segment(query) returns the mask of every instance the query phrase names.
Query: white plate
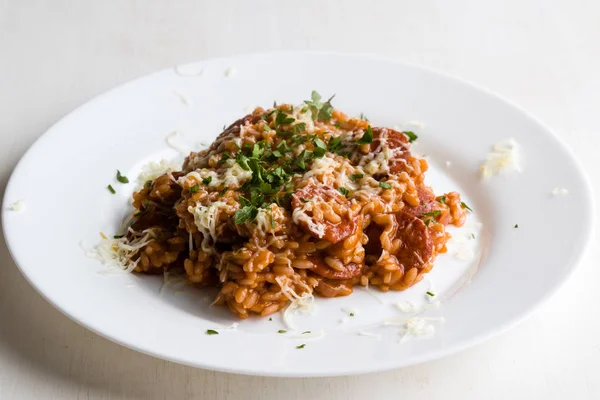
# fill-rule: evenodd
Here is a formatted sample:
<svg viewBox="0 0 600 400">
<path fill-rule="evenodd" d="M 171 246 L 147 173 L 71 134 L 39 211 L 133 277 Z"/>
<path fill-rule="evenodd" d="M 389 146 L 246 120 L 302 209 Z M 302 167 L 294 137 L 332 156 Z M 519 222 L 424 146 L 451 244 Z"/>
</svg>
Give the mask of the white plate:
<svg viewBox="0 0 600 400">
<path fill-rule="evenodd" d="M 130 82 L 94 99 L 58 122 L 31 147 L 14 171 L 5 193 L 3 225 L 10 250 L 23 274 L 48 301 L 78 323 L 118 343 L 155 356 L 198 367 L 249 374 L 281 376 L 325 376 L 373 372 L 431 360 L 463 349 L 502 331 L 521 320 L 562 284 L 579 260 L 589 240 L 593 216 L 591 189 L 577 160 L 549 129 L 520 109 L 491 94 L 456 79 L 411 66 L 360 57 L 322 54 L 281 53 L 245 56 L 200 62 L 177 69 L 170 69 Z M 256 105 L 267 107 L 274 101 L 301 103 L 314 88 L 326 96 L 335 93 L 334 106 L 350 114 L 365 113 L 375 125 L 392 126 L 416 120 L 425 122 L 415 151 L 427 154 L 432 166 L 427 179 L 437 193 L 457 188 L 475 211 L 470 217 L 471 225 L 458 234 L 468 235 L 476 229 L 473 223 L 479 218 L 483 226 L 470 243 L 477 255 L 470 264 L 454 258 L 455 247 L 439 257 L 430 277 L 404 293 L 377 293 L 388 305 L 361 289 L 345 299 L 318 299 L 319 313 L 315 317 L 295 317 L 299 332 L 325 330 L 323 339 L 295 338 L 293 334 L 277 334 L 278 329 L 285 329 L 279 313 L 272 320 L 255 318 L 241 322 L 237 330 L 209 336 L 204 331 L 229 325 L 236 320 L 225 308 L 209 307 L 211 293 L 190 288 L 179 292 L 170 287 L 161 290 L 162 278 L 125 274 L 106 274 L 106 267 L 85 256 L 80 244 L 90 247 L 98 242 L 100 231 L 113 234 L 128 211 L 133 184 L 121 185 L 114 178 L 117 167 L 132 180 L 147 160 L 178 157 L 177 152 L 166 147 L 165 138 L 171 131 L 180 130 L 179 143 L 193 146 L 198 142 L 210 142 L 222 128 Z M 427 338 L 415 338 L 399 343 L 401 327 L 373 327 L 387 317 L 404 317 L 391 303 L 410 299 L 422 305 L 431 284 L 443 304 L 439 309 L 426 311 L 422 316 L 444 317 L 445 323 L 433 322 L 436 334 Z M 493 144 L 511 136 L 522 145 L 523 172 L 482 182 L 477 171 Z M 26 205 L 21 212 L 8 211 L 9 205 L 22 198 Z M 565 196 L 551 196 L 553 188 L 564 187 L 570 192 Z M 360 330 L 380 334 L 382 340 L 357 334 Z M 110 183 L 119 191 L 112 196 L 105 187 Z M 352 318 L 342 308 L 359 308 Z"/>
</svg>

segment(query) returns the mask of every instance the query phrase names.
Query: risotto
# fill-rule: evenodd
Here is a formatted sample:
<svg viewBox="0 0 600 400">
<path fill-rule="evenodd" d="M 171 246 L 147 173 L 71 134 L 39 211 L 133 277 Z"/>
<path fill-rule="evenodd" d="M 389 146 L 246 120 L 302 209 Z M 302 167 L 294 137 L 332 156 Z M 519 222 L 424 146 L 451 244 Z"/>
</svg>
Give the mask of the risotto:
<svg viewBox="0 0 600 400">
<path fill-rule="evenodd" d="M 457 192 L 437 196 L 424 182 L 427 162 L 412 155 L 409 144 L 417 138 L 414 133 L 373 126 L 365 119 L 348 117 L 314 92 L 311 99 L 300 105 L 281 104 L 267 110 L 259 108 L 228 126 L 206 150 L 189 154 L 180 170 L 168 172 L 148 181 L 133 196 L 134 211 L 122 235 L 116 236 L 112 246 L 122 266 L 131 271 L 148 274 L 180 272 L 192 285 L 219 287 L 214 304 L 225 305 L 241 319 L 252 314 L 266 316 L 284 308 L 287 304 L 314 296 L 333 297 L 350 295 L 356 285 L 376 287 L 382 291 L 405 290 L 421 280 L 431 269 L 437 255 L 446 251 L 446 243 L 450 236 L 444 229 L 449 224 L 463 226 L 467 211 Z"/>
</svg>

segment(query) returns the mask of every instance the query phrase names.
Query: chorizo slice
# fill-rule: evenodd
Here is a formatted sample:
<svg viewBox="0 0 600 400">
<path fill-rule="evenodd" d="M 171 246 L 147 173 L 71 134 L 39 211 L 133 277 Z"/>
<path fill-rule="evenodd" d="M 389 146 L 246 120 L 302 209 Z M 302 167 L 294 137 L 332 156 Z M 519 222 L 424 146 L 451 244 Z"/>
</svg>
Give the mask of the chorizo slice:
<svg viewBox="0 0 600 400">
<path fill-rule="evenodd" d="M 390 173 L 398 173 L 404 170 L 410 159 L 411 155 L 409 148 L 409 140 L 404 134 L 395 130 L 387 128 L 379 128 L 377 127 L 372 129 L 373 133 L 373 140 L 371 146 L 371 151 L 376 152 L 383 143 L 393 152 L 393 157 L 390 159 L 388 164 Z"/>
<path fill-rule="evenodd" d="M 417 188 L 417 194 L 421 203 L 418 206 L 414 207 L 405 204 L 403 211 L 415 217 L 419 217 L 426 213 L 430 212 L 434 209 L 435 203 L 435 195 L 430 187 L 423 185 L 419 185 Z"/>
<path fill-rule="evenodd" d="M 350 208 L 350 202 L 341 194 L 333 188 L 310 184 L 298 190 L 292 195 L 293 220 L 296 224 L 301 226 L 305 231 L 315 237 L 326 240 L 332 243 L 337 243 L 354 233 L 357 227 L 357 222 L 358 216 L 353 214 Z"/>
<path fill-rule="evenodd" d="M 404 270 L 407 271 L 411 268 L 415 267 L 421 269 L 425 267 L 432 258 L 434 245 L 428 228 L 422 220 L 414 216 L 404 212 L 400 212 L 395 214 L 397 225 L 395 234 L 395 238 L 400 239 L 401 243 L 399 248 L 394 254 L 399 262 L 404 266 Z"/>
</svg>

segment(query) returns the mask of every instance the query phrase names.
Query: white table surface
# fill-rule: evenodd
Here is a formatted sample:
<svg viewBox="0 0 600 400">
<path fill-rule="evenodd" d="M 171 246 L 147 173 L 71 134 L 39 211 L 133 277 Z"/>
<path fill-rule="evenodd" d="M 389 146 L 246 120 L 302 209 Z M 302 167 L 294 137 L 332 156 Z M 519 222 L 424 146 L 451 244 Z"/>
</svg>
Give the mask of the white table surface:
<svg viewBox="0 0 600 400">
<path fill-rule="evenodd" d="M 137 76 L 188 61 L 240 53 L 284 49 L 306 49 L 375 54 L 431 67 L 474 81 L 522 105 L 551 126 L 569 143 L 588 171 L 597 193 L 600 188 L 600 44 L 600 1 L 495 1 L 459 0 L 383 1 L 313 0 L 293 1 L 244 0 L 210 1 L 0 1 L 0 187 L 4 188 L 12 168 L 30 145 L 55 121 L 94 95 Z M 190 368 L 140 354 L 108 341 L 75 324 L 43 300 L 19 273 L 2 240 L 0 244 L 0 399 L 141 398 L 314 399 L 559 399 L 600 399 L 600 288 L 597 239 L 574 275 L 555 296 L 519 327 L 483 344 L 438 361 L 379 374 L 321 379 L 282 379 L 240 376 Z M 594 218 L 574 210 L 572 218 Z"/>
</svg>

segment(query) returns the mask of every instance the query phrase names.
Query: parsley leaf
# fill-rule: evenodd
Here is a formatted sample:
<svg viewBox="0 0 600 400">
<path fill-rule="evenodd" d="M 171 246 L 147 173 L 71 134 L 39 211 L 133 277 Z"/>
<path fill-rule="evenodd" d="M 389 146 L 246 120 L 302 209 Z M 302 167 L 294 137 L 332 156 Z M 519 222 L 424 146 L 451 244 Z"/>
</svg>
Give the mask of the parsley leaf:
<svg viewBox="0 0 600 400">
<path fill-rule="evenodd" d="M 441 214 L 441 211 L 439 210 L 434 210 L 434 211 L 423 213 L 422 216 L 431 217 L 435 217 Z"/>
<path fill-rule="evenodd" d="M 349 193 L 349 190 L 345 188 L 341 187 L 337 189 L 339 193 L 340 193 L 346 197 L 348 197 Z"/>
<path fill-rule="evenodd" d="M 209 329 L 204 332 L 208 335 L 217 335 L 220 333 L 215 330 Z"/>
<path fill-rule="evenodd" d="M 466 209 L 471 212 L 473 212 L 473 211 L 465 202 L 461 202 L 461 207 Z"/>
<path fill-rule="evenodd" d="M 365 176 L 362 174 L 358 173 L 356 174 L 352 174 L 349 176 L 351 180 L 355 181 L 359 179 L 361 179 Z"/>
<path fill-rule="evenodd" d="M 435 294 L 429 291 L 427 291 L 426 294 L 432 297 L 436 296 L 435 295 Z"/>
<path fill-rule="evenodd" d="M 331 120 L 333 111 L 333 107 L 331 104 L 331 100 L 336 96 L 334 95 L 325 102 L 321 102 L 321 95 L 317 92 L 313 90 L 311 94 L 311 100 L 306 100 L 305 102 L 309 107 L 311 111 L 313 120 L 319 119 L 325 121 Z"/>
<path fill-rule="evenodd" d="M 197 185 L 195 185 L 191 187 L 190 186 L 189 191 L 190 193 L 194 193 L 198 192 L 199 188 L 199 186 Z"/>
<path fill-rule="evenodd" d="M 303 344 L 296 346 L 297 349 L 301 349 L 305 348 L 306 345 L 304 344 Z"/>
<path fill-rule="evenodd" d="M 113 189 L 112 185 L 108 185 L 107 188 L 112 194 L 116 194 L 116 192 L 114 188 Z"/>
<path fill-rule="evenodd" d="M 440 197 L 439 201 L 441 204 L 445 204 L 446 202 L 446 196 L 441 196 L 441 199 Z"/>
<path fill-rule="evenodd" d="M 283 334 L 287 332 L 286 330 L 278 330 L 279 335 L 280 334 Z"/>
<path fill-rule="evenodd" d="M 360 119 L 365 121 L 369 122 L 369 120 L 361 111 L 360 118 Z"/>
<path fill-rule="evenodd" d="M 410 131 L 403 131 L 405 132 L 401 132 L 408 137 L 410 143 L 414 142 L 418 137 L 414 132 Z"/>
<path fill-rule="evenodd" d="M 121 174 L 119 170 L 117 170 L 117 174 L 116 177 L 117 181 L 124 184 L 129 183 L 129 181 L 127 177 L 122 175 Z"/>
<path fill-rule="evenodd" d="M 386 182 L 379 182 L 379 187 L 386 189 L 391 189 L 392 187 L 392 185 L 390 183 Z"/>
<path fill-rule="evenodd" d="M 306 130 L 306 124 L 302 122 L 302 123 L 295 124 L 293 127 L 293 132 L 296 134 L 303 132 Z"/>
<path fill-rule="evenodd" d="M 211 183 L 212 181 L 212 176 L 207 176 L 209 177 L 204 178 L 202 181 L 203 184 L 207 185 Z"/>
<path fill-rule="evenodd" d="M 515 223 L 514 228 L 519 228 L 519 226 L 520 225 L 516 224 Z"/>
<path fill-rule="evenodd" d="M 366 130 L 362 137 L 356 142 L 354 142 L 358 145 L 367 144 L 371 144 L 373 140 L 373 135 L 372 130 L 370 125 L 369 125 Z"/>
<path fill-rule="evenodd" d="M 279 127 L 279 125 L 287 125 L 292 123 L 296 120 L 283 112 L 279 110 L 278 111 L 275 121 L 275 128 Z"/>
<path fill-rule="evenodd" d="M 258 209 L 251 205 L 247 205 L 237 210 L 234 215 L 234 224 L 239 225 L 243 224 L 246 222 L 250 222 L 254 221 L 258 213 Z"/>
</svg>

